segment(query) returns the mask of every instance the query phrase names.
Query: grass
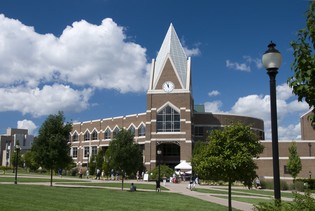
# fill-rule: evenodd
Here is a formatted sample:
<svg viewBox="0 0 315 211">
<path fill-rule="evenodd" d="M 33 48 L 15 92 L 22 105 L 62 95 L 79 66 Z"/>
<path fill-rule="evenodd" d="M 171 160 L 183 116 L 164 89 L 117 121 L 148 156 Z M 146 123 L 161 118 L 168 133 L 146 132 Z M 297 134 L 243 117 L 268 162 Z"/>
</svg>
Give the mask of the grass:
<svg viewBox="0 0 315 211">
<path fill-rule="evenodd" d="M 86 188 L 76 188 L 54 187 L 31 185 L 20 185 L 0 185 L 0 198 L 1 210 L 23 210 L 27 211 L 30 210 L 34 211 L 41 210 L 77 210 L 126 210 L 130 211 L 147 210 L 168 210 L 177 211 L 187 210 L 185 211 L 194 210 L 202 211 L 205 210 L 222 211 L 228 209 L 225 207 L 220 205 L 214 204 L 190 197 L 174 193 L 164 192 L 132 192 L 117 190 Z"/>
<path fill-rule="evenodd" d="M 106 187 L 110 187 L 121 188 L 121 182 L 105 182 L 107 181 L 101 182 L 95 182 L 91 181 L 93 182 L 80 182 L 79 185 L 82 186 L 95 186 Z M 139 189 L 151 190 L 155 190 L 156 188 L 157 187 L 153 184 L 139 184 L 135 183 L 135 185 L 139 191 Z M 124 182 L 124 189 L 129 189 L 131 185 L 131 183 L 129 182 Z M 78 185 L 78 183 L 68 183 L 62 182 L 64 183 L 56 183 L 59 184 L 76 185 Z M 168 189 L 164 187 L 161 186 L 161 190 L 167 191 Z"/>
<path fill-rule="evenodd" d="M 245 189 L 233 189 L 232 187 L 232 198 L 234 194 L 235 195 L 254 196 L 261 196 L 268 197 L 272 198 L 274 196 L 274 192 L 272 191 L 267 190 L 263 190 L 249 189 L 251 190 Z M 222 188 L 218 187 L 218 188 L 211 189 L 213 188 L 197 188 L 195 189 L 198 193 L 199 192 L 214 194 L 228 194 L 228 190 L 226 188 Z M 281 192 L 281 196 L 284 197 L 290 198 L 294 198 L 294 194 L 293 196 L 292 192 Z"/>
</svg>

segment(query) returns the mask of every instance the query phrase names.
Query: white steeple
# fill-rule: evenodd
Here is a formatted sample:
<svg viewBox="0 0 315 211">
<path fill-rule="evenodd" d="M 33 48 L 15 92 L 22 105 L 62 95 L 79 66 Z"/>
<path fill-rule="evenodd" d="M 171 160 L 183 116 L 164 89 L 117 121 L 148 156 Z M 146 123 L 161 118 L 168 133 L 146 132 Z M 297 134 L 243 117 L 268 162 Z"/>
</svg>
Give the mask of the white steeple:
<svg viewBox="0 0 315 211">
<path fill-rule="evenodd" d="M 170 26 L 162 44 L 162 45 L 156 59 L 154 70 L 154 77 L 153 82 L 154 86 L 155 86 L 163 68 L 166 60 L 168 58 L 170 58 L 175 67 L 175 70 L 183 86 L 183 88 L 186 88 L 187 70 L 187 57 L 181 44 L 178 37 L 172 24 L 170 24 Z"/>
</svg>

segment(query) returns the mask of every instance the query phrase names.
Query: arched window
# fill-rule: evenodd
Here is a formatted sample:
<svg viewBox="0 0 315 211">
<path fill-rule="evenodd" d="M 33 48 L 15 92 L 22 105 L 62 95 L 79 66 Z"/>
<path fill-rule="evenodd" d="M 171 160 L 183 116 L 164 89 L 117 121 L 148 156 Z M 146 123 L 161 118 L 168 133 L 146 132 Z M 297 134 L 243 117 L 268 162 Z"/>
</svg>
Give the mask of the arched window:
<svg viewBox="0 0 315 211">
<path fill-rule="evenodd" d="M 87 130 L 84 135 L 84 140 L 86 141 L 90 140 L 90 134 Z"/>
<path fill-rule="evenodd" d="M 135 135 L 135 129 L 133 125 L 129 127 L 128 131 L 133 135 Z"/>
<path fill-rule="evenodd" d="M 145 127 L 146 126 L 142 125 L 138 128 L 138 136 L 145 136 Z"/>
<path fill-rule="evenodd" d="M 110 139 L 111 137 L 111 132 L 109 128 L 107 128 L 104 134 L 105 139 Z"/>
<path fill-rule="evenodd" d="M 180 114 L 170 106 L 167 106 L 159 112 L 158 111 L 157 118 L 157 132 L 179 132 L 180 130 Z"/>
<path fill-rule="evenodd" d="M 96 131 L 94 130 L 92 134 L 92 140 L 97 140 L 98 139 L 98 135 Z"/>
<path fill-rule="evenodd" d="M 115 137 L 120 130 L 118 127 L 116 127 L 113 132 L 113 138 L 115 138 Z"/>
<path fill-rule="evenodd" d="M 74 133 L 72 138 L 73 142 L 77 142 L 78 140 L 78 134 L 76 132 Z"/>
</svg>

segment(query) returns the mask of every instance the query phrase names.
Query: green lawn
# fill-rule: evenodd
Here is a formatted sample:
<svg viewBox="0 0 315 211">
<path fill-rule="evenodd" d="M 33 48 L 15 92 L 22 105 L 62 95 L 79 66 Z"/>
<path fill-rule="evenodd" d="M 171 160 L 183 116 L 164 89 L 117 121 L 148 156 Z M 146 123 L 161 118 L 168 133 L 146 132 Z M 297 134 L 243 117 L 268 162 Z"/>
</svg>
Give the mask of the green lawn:
<svg viewBox="0 0 315 211">
<path fill-rule="evenodd" d="M 60 184 L 73 185 L 75 186 L 79 184 L 81 186 L 95 186 L 106 187 L 110 187 L 121 188 L 121 182 L 108 182 L 104 181 L 100 182 L 92 182 L 94 181 L 88 182 L 82 182 L 78 181 L 81 183 L 75 182 L 76 183 L 69 182 L 71 183 L 65 182 L 59 182 L 55 184 Z M 135 185 L 137 188 L 138 189 L 155 190 L 156 188 L 157 187 L 153 184 L 140 184 L 135 183 Z M 129 189 L 131 185 L 132 184 L 128 181 L 129 182 L 124 182 L 124 189 Z M 167 191 L 168 189 L 164 187 L 161 186 L 161 190 Z"/>
<path fill-rule="evenodd" d="M 6 185 L 2 184 L 0 187 L 0 198 L 1 210 L 11 211 L 12 210 L 30 210 L 34 211 L 39 210 L 112 210 L 126 210 L 130 211 L 147 210 L 158 210 L 183 211 L 196 210 L 201 211 L 205 210 L 220 211 L 227 210 L 227 208 L 220 205 L 214 204 L 190 197 L 168 192 L 141 192 L 143 191 L 132 192 L 116 190 L 89 188 L 73 188 L 25 185 L 20 184 L 16 185 Z"/>
</svg>

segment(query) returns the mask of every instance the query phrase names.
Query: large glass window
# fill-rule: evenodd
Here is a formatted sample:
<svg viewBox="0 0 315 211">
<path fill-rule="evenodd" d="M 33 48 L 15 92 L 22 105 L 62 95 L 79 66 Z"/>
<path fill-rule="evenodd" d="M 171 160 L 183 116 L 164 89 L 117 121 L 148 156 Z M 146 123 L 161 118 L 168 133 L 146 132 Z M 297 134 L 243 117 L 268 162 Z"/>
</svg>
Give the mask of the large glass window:
<svg viewBox="0 0 315 211">
<path fill-rule="evenodd" d="M 98 135 L 96 131 L 94 130 L 92 134 L 92 140 L 97 140 L 98 139 Z"/>
<path fill-rule="evenodd" d="M 72 150 L 72 157 L 76 158 L 77 156 L 77 147 L 73 147 Z"/>
<path fill-rule="evenodd" d="M 84 147 L 84 157 L 89 157 L 89 147 Z"/>
<path fill-rule="evenodd" d="M 72 137 L 73 142 L 79 141 L 78 140 L 78 134 L 75 132 L 73 135 L 73 139 Z"/>
<path fill-rule="evenodd" d="M 203 137 L 204 135 L 204 127 L 196 126 L 195 127 L 195 136 L 198 137 Z"/>
<path fill-rule="evenodd" d="M 157 114 L 157 132 L 179 132 L 180 130 L 180 114 L 170 106 L 167 106 Z"/>
<path fill-rule="evenodd" d="M 120 130 L 118 127 L 116 127 L 113 132 L 113 138 L 115 138 L 115 137 L 118 133 Z"/>
<path fill-rule="evenodd" d="M 107 128 L 104 134 L 105 139 L 110 139 L 111 137 L 111 132 L 109 128 Z"/>
<path fill-rule="evenodd" d="M 97 146 L 92 146 L 92 156 L 97 155 Z"/>
<path fill-rule="evenodd" d="M 90 134 L 87 130 L 86 133 L 84 135 L 84 140 L 86 141 L 90 140 Z"/>
<path fill-rule="evenodd" d="M 142 125 L 138 128 L 138 136 L 145 136 L 145 127 L 146 126 Z"/>
<path fill-rule="evenodd" d="M 134 126 L 130 126 L 128 130 L 132 135 L 135 135 L 135 130 Z"/>
</svg>

